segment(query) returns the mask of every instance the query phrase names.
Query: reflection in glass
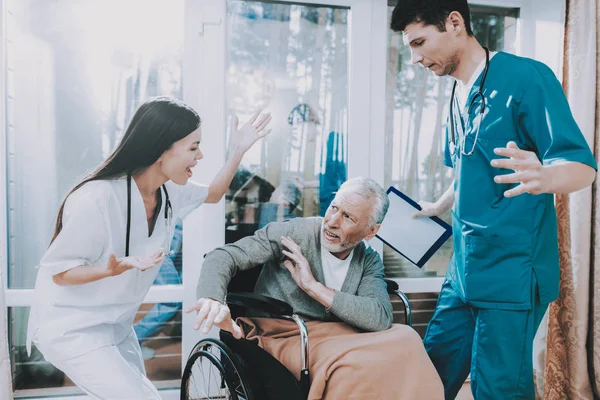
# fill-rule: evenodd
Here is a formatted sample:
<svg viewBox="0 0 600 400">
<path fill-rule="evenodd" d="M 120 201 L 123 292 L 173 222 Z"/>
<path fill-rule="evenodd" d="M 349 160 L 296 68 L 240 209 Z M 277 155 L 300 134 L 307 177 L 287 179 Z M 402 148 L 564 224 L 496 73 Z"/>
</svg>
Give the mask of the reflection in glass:
<svg viewBox="0 0 600 400">
<path fill-rule="evenodd" d="M 150 97 L 162 94 L 182 99 L 182 85 L 184 0 L 93 0 L 82 2 L 63 0 L 46 1 L 26 0 L 10 0 L 3 3 L 6 19 L 6 34 L 2 37 L 5 47 L 7 152 L 5 156 L 8 178 L 8 284 L 11 289 L 33 288 L 36 276 L 35 267 L 49 244 L 59 204 L 70 188 L 84 175 L 106 158 L 117 142 L 138 105 Z M 10 315 L 9 328 L 15 389 L 22 390 L 47 386 L 62 386 L 70 384 L 61 374 L 42 360 L 36 351 L 29 359 L 24 351 L 28 311 L 23 308 L 13 308 Z M 180 358 L 166 363 L 151 376 L 156 379 L 176 379 L 180 370 Z M 171 314 L 170 321 L 180 319 L 180 314 Z"/>
<path fill-rule="evenodd" d="M 446 121 L 452 85 L 452 77 L 438 77 L 421 66 L 411 64 L 410 49 L 402 43 L 402 34 L 390 31 L 388 53 L 386 103 L 386 131 L 384 149 L 384 183 L 386 187 L 393 185 L 406 194 L 416 200 L 435 201 L 445 192 L 452 182 L 452 170 L 443 165 Z M 518 10 L 486 7 L 472 7 L 472 29 L 478 41 L 493 51 L 515 52 Z M 387 246 L 384 247 L 384 263 L 386 267 L 386 276 L 407 277 L 427 277 L 444 276 L 453 251 L 451 238 L 429 261 L 423 269 L 419 269 Z M 451 217 L 449 212 L 441 218 L 451 224 Z M 394 7 L 389 7 L 388 19 Z"/>
<path fill-rule="evenodd" d="M 70 188 L 84 175 L 106 158 L 117 142 L 138 105 L 150 96 L 161 95 L 182 98 L 183 14 L 183 1 L 100 1 L 74 2 L 67 0 L 44 2 L 30 0 L 6 1 L 7 20 L 6 45 L 7 88 L 6 95 L 7 143 L 8 195 L 9 260 L 8 283 L 10 288 L 33 288 L 36 275 L 35 268 L 48 245 L 59 204 Z"/>
<path fill-rule="evenodd" d="M 227 12 L 227 56 L 227 104 L 231 122 L 235 113 L 242 123 L 259 107 L 271 112 L 273 133 L 250 150 L 239 169 L 226 195 L 227 204 L 226 221 L 226 244 L 251 234 L 268 223 L 289 218 L 323 215 L 335 192 L 346 178 L 347 154 L 348 56 L 348 9 L 234 0 L 229 0 Z"/>
<path fill-rule="evenodd" d="M 137 334 L 144 339 L 141 343 L 148 378 L 159 388 L 179 388 L 181 372 L 181 350 L 182 324 L 181 303 L 169 303 L 167 304 L 142 304 L 135 319 L 135 329 Z M 29 307 L 15 307 L 8 309 L 9 331 L 9 343 L 13 383 L 13 390 L 20 396 L 46 396 L 54 394 L 80 393 L 71 380 L 63 373 L 45 360 L 33 344 L 31 357 L 28 357 L 21 335 L 26 329 L 29 312 Z M 163 307 L 162 315 L 157 312 L 157 306 Z M 164 318 L 166 310 L 170 312 L 169 318 Z M 54 387 L 56 390 L 47 390 Z M 168 306 L 169 310 L 163 309 Z"/>
</svg>

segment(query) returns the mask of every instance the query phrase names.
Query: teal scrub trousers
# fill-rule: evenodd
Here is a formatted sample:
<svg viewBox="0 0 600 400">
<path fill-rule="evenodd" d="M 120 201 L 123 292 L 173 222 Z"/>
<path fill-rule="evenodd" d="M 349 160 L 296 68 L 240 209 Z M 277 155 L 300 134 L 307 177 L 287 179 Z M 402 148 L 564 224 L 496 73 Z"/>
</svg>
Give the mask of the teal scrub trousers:
<svg viewBox="0 0 600 400">
<path fill-rule="evenodd" d="M 452 285 L 447 279 L 442 286 L 435 312 L 428 326 L 424 342 L 426 349 L 438 372 L 444 385 L 446 400 L 455 399 L 470 372 L 471 376 L 470 384 L 474 400 L 492 400 L 535 399 L 535 393 L 533 377 L 533 340 L 548 305 L 539 303 L 539 295 L 536 290 L 533 307 L 529 310 L 507 310 L 475 307 L 464 301 Z"/>
</svg>

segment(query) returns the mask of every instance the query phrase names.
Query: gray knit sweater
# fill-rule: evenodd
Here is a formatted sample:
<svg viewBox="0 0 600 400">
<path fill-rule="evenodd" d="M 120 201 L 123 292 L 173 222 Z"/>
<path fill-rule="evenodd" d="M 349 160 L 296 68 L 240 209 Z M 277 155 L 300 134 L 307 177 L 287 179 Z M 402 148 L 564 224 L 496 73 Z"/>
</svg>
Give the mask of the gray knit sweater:
<svg viewBox="0 0 600 400">
<path fill-rule="evenodd" d="M 384 279 L 384 267 L 378 253 L 361 242 L 355 249 L 349 269 L 341 290 L 335 292 L 333 303 L 329 310 L 312 298 L 299 288 L 283 264 L 282 246 L 280 240 L 282 236 L 289 236 L 301 247 L 303 254 L 310 264 L 314 277 L 320 282 L 325 284 L 321 260 L 321 239 L 320 230 L 323 218 L 298 218 L 287 221 L 270 223 L 252 236 L 216 249 L 208 254 L 204 260 L 197 288 L 197 298 L 212 298 L 224 302 L 227 287 L 232 277 L 240 270 L 245 270 L 265 264 L 255 287 L 255 293 L 281 300 L 291 305 L 295 312 L 313 320 L 330 321 L 343 321 L 357 328 L 367 331 L 379 331 L 388 329 L 391 325 L 393 317 L 392 308 Z"/>
</svg>

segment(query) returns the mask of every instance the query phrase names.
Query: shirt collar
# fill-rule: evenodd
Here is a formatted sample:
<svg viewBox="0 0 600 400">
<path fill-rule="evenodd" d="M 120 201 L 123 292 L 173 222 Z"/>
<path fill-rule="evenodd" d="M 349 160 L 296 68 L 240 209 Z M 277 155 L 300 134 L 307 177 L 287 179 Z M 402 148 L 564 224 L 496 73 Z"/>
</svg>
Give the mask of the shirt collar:
<svg viewBox="0 0 600 400">
<path fill-rule="evenodd" d="M 476 80 L 481 74 L 484 70 L 486 61 L 485 56 L 484 58 L 476 68 L 473 72 L 471 76 L 466 85 L 461 82 L 463 81 L 458 80 L 458 86 L 461 90 L 461 91 L 465 89 L 470 90 L 470 89 L 474 84 Z"/>
</svg>

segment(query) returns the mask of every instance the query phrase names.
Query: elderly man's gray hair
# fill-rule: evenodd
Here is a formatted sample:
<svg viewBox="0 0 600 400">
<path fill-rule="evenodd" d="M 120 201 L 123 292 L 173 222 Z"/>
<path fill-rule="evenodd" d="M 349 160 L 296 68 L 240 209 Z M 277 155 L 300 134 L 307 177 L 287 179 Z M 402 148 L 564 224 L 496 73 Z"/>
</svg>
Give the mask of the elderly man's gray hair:
<svg viewBox="0 0 600 400">
<path fill-rule="evenodd" d="M 373 207 L 372 220 L 374 224 L 378 224 L 382 223 L 389 208 L 389 199 L 385 191 L 378 183 L 371 179 L 363 177 L 357 177 L 348 180 L 342 184 L 339 190 L 346 189 L 351 189 L 352 191 L 370 199 L 374 199 Z"/>
</svg>

